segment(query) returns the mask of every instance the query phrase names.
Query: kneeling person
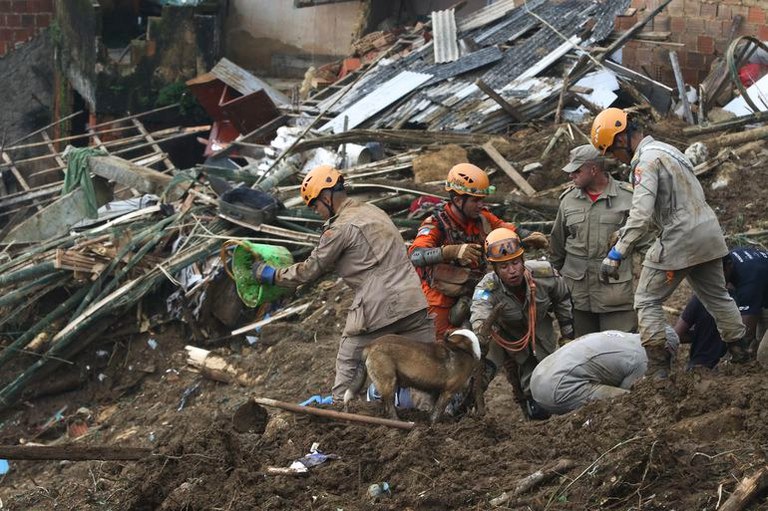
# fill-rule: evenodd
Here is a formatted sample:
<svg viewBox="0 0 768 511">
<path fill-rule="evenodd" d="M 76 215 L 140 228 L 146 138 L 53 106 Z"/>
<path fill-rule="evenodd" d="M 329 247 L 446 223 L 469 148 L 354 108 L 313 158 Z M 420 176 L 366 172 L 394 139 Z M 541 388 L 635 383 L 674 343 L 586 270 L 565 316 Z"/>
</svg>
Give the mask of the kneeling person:
<svg viewBox="0 0 768 511">
<path fill-rule="evenodd" d="M 642 345 L 640 335 L 612 330 L 585 335 L 567 344 L 545 359 L 533 371 L 530 385 L 532 397 L 544 410 L 554 414 L 563 414 L 581 407 L 590 401 L 610 398 L 628 393 L 632 385 L 644 375 L 647 369 L 648 361 L 645 350 Z M 672 354 L 676 353 L 679 343 L 679 337 L 669 325 L 666 329 L 666 349 Z"/>
</svg>

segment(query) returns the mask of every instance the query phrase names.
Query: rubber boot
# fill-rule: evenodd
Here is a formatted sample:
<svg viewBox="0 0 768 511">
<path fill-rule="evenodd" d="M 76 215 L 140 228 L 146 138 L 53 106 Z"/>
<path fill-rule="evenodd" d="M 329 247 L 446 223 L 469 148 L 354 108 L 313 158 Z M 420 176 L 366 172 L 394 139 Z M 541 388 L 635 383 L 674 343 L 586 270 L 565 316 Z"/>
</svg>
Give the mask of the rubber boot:
<svg viewBox="0 0 768 511">
<path fill-rule="evenodd" d="M 742 364 L 748 362 L 752 357 L 751 349 L 752 339 L 745 336 L 738 341 L 727 343 L 728 351 L 731 356 L 731 362 L 735 364 Z"/>
<path fill-rule="evenodd" d="M 664 379 L 668 378 L 671 370 L 671 355 L 664 345 L 657 346 L 655 345 L 649 345 L 645 347 L 648 360 L 647 369 L 645 376 L 648 378 L 657 379 Z"/>
</svg>

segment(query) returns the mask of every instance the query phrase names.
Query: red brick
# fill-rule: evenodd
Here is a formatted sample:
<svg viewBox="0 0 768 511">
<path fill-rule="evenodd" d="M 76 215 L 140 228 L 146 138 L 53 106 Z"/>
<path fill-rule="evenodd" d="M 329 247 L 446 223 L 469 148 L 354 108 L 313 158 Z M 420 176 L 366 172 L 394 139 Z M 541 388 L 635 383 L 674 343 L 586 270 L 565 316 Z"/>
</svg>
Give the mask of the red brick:
<svg viewBox="0 0 768 511">
<path fill-rule="evenodd" d="M 11 1 L 9 0 L 0 0 L 0 13 L 6 13 L 11 12 Z"/>
<path fill-rule="evenodd" d="M 684 7 L 685 3 L 684 0 L 673 0 L 666 8 L 667 13 L 671 16 L 680 16 L 684 15 Z"/>
<path fill-rule="evenodd" d="M 55 12 L 54 11 L 54 0 L 40 0 L 40 12 L 51 13 Z"/>
<path fill-rule="evenodd" d="M 13 39 L 13 30 L 5 28 L 1 29 L 0 30 L 0 41 L 6 41 L 4 42 L 12 41 Z"/>
<path fill-rule="evenodd" d="M 698 69 L 682 69 L 683 78 L 685 83 L 693 85 L 698 84 Z"/>
<path fill-rule="evenodd" d="M 703 54 L 694 52 L 688 52 L 686 58 L 687 67 L 694 69 L 699 69 L 705 67 L 705 59 Z"/>
<path fill-rule="evenodd" d="M 700 53 L 712 55 L 715 51 L 715 42 L 714 38 L 707 36 L 698 36 L 697 49 Z"/>
<path fill-rule="evenodd" d="M 24 42 L 28 39 L 28 35 L 26 29 L 15 29 L 13 32 L 13 40 L 16 42 Z"/>
<path fill-rule="evenodd" d="M 697 36 L 706 32 L 706 20 L 702 18 L 698 17 L 690 17 L 685 20 L 686 26 L 686 35 L 695 35 Z"/>
<path fill-rule="evenodd" d="M 758 33 L 758 37 L 761 41 L 765 41 L 768 40 L 768 25 L 761 25 L 759 28 Z"/>
<path fill-rule="evenodd" d="M 19 27 L 21 24 L 21 18 L 19 14 L 10 14 L 5 16 L 5 26 L 11 28 L 15 27 Z"/>
<path fill-rule="evenodd" d="M 747 22 L 753 23 L 762 24 L 766 22 L 766 15 L 765 11 L 761 8 L 754 6 L 748 8 Z"/>
<path fill-rule="evenodd" d="M 43 14 L 37 14 L 35 18 L 36 27 L 41 28 L 46 28 L 50 26 L 52 15 L 48 13 Z"/>
<path fill-rule="evenodd" d="M 670 17 L 670 30 L 673 35 L 677 35 L 685 33 L 686 24 L 685 26 L 685 18 L 681 17 Z"/>
<path fill-rule="evenodd" d="M 747 6 L 739 5 L 732 5 L 729 7 L 730 11 L 730 20 L 737 15 L 740 15 L 746 18 L 748 15 L 749 8 Z"/>
<path fill-rule="evenodd" d="M 702 3 L 700 6 L 700 16 L 702 17 L 714 19 L 718 17 L 719 14 L 718 9 L 718 4 L 715 3 L 707 4 Z"/>
<path fill-rule="evenodd" d="M 13 0 L 11 4 L 11 12 L 18 14 L 27 13 L 27 0 Z"/>
<path fill-rule="evenodd" d="M 684 7 L 684 14 L 687 16 L 700 16 L 700 0 L 685 0 Z"/>
<path fill-rule="evenodd" d="M 671 23 L 671 17 L 664 15 L 657 15 L 652 22 L 653 30 L 656 31 L 666 32 L 670 31 Z"/>
<path fill-rule="evenodd" d="M 25 15 L 21 15 L 21 26 L 24 27 L 34 27 L 35 25 L 35 15 L 31 14 L 23 14 Z"/>
</svg>

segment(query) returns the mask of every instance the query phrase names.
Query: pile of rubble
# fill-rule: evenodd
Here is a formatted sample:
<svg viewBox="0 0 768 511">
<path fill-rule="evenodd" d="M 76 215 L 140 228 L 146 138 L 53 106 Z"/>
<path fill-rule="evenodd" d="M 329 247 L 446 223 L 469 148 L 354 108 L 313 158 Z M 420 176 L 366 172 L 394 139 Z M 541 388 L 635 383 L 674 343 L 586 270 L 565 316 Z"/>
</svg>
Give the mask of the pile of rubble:
<svg viewBox="0 0 768 511">
<path fill-rule="evenodd" d="M 748 38 L 738 39 L 696 98 L 679 83 L 676 90 L 620 65 L 618 51 L 669 3 L 663 2 L 627 31 L 614 33 L 614 20 L 628 11 L 630 0 L 598 3 L 590 0 L 530 1 L 517 8 L 511 0 L 502 0 L 462 18 L 452 10 L 433 13 L 431 22 L 391 32 L 372 33 L 355 43 L 355 56 L 309 73 L 301 92 L 288 97 L 226 59 L 187 85 L 212 120 L 212 125 L 147 130 L 139 120 L 157 110 L 91 126 L 86 134 L 52 140 L 47 127 L 3 148 L 5 182 L 0 193 L 0 237 L 5 248 L 0 261 L 2 332 L 0 411 L 12 408 L 39 379 L 54 373 L 95 343 L 118 342 L 122 335 L 115 325 L 146 333 L 164 323 L 181 320 L 196 345 L 212 350 L 274 322 L 297 316 L 314 323 L 333 313 L 322 298 L 302 296 L 297 303 L 277 302 L 248 310 L 236 297 L 236 288 L 224 271 L 228 256 L 219 252 L 225 240 L 245 240 L 284 246 L 297 258 L 305 257 L 319 239 L 322 220 L 301 203 L 297 185 L 308 170 L 325 162 L 343 170 L 349 192 L 386 210 L 407 239 L 445 193 L 441 185 L 450 166 L 468 160 L 487 168 L 499 192 L 488 205 L 500 215 L 530 229 L 548 231 L 558 206 L 557 196 L 567 184 L 561 170 L 570 148 L 590 141 L 586 134 L 592 114 L 610 105 L 631 108 L 657 123 L 648 127 L 682 148 L 696 161 L 696 174 L 714 173 L 712 188 L 722 188 L 732 174 L 722 170 L 737 164 L 763 165 L 762 144 L 768 129 L 758 127 L 726 135 L 717 134 L 768 120 L 768 106 L 759 104 L 765 84 L 730 86 L 730 72 L 763 50 L 762 43 Z M 204 163 L 180 171 L 163 148 L 165 142 L 206 132 Z M 760 242 L 767 233 L 764 218 L 751 224 L 734 225 L 730 236 Z M 254 382 L 218 358 L 213 373 L 221 381 Z M 254 206 L 253 199 L 274 197 L 268 207 Z M 64 144 L 76 142 L 91 147 L 59 150 Z M 714 113 L 731 112 L 723 121 Z M 80 187 L 70 187 L 75 175 Z"/>
</svg>

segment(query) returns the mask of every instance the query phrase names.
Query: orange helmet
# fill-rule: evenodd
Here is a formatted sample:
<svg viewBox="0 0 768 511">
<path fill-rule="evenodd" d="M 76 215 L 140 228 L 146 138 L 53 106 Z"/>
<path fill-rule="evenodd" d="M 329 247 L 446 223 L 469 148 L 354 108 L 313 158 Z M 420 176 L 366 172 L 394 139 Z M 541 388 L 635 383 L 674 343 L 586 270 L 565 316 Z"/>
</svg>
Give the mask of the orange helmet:
<svg viewBox="0 0 768 511">
<path fill-rule="evenodd" d="M 624 110 L 617 108 L 607 108 L 598 114 L 594 119 L 591 132 L 591 141 L 593 146 L 601 152 L 601 154 L 605 154 L 608 148 L 613 144 L 616 134 L 623 132 L 627 127 L 627 114 Z"/>
<path fill-rule="evenodd" d="M 445 186 L 445 191 L 453 191 L 461 195 L 470 195 L 480 197 L 484 197 L 494 192 L 496 187 L 491 186 L 487 173 L 475 165 L 468 163 L 461 163 L 452 167 L 448 174 Z"/>
<path fill-rule="evenodd" d="M 522 256 L 524 252 L 519 236 L 513 230 L 506 228 L 497 228 L 490 232 L 486 238 L 484 244 L 486 260 L 492 262 L 501 262 L 510 260 Z"/>
<path fill-rule="evenodd" d="M 320 165 L 307 173 L 300 188 L 300 194 L 305 203 L 309 206 L 311 202 L 317 198 L 324 189 L 333 188 L 342 178 L 342 174 L 330 165 Z"/>
</svg>

